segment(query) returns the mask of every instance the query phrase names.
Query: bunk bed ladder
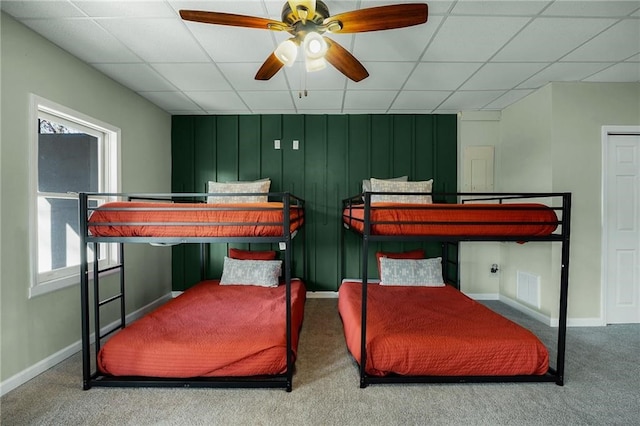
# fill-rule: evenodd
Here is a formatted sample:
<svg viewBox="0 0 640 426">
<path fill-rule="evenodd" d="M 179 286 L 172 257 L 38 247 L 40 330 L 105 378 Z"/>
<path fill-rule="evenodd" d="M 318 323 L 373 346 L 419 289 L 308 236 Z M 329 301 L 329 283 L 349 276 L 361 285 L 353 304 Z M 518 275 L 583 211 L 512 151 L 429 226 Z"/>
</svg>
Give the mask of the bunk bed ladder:
<svg viewBox="0 0 640 426">
<path fill-rule="evenodd" d="M 96 357 L 100 349 L 102 339 L 123 328 L 126 326 L 125 310 L 124 271 L 124 244 L 119 242 L 119 261 L 117 265 L 99 270 L 97 260 L 94 261 L 94 317 L 95 349 Z M 119 271 L 119 292 L 116 294 L 105 299 L 100 300 L 100 291 L 99 274 L 111 271 Z M 119 302 L 120 314 L 119 323 L 104 332 L 102 330 L 100 310 L 103 307 L 109 305 L 114 302 Z M 94 243 L 94 251 L 96 254 L 95 258 L 98 259 L 99 243 Z"/>
<path fill-rule="evenodd" d="M 88 197 L 86 193 L 79 193 L 79 207 L 80 215 L 79 219 L 80 229 L 80 276 L 81 298 L 81 337 L 83 369 L 83 390 L 91 389 L 91 382 L 99 373 L 92 373 L 91 366 L 91 348 L 90 319 L 89 277 L 87 249 L 92 245 L 94 254 L 93 267 L 93 296 L 95 353 L 96 363 L 101 344 L 101 340 L 116 331 L 125 327 L 124 267 L 124 244 L 119 242 L 119 258 L 117 264 L 103 269 L 99 269 L 100 247 L 98 242 L 87 242 L 88 232 Z M 100 301 L 99 283 L 100 274 L 118 270 L 120 274 L 119 287 L 119 293 Z M 116 301 L 120 301 L 120 319 L 119 324 L 102 334 L 101 328 L 100 308 Z"/>
</svg>

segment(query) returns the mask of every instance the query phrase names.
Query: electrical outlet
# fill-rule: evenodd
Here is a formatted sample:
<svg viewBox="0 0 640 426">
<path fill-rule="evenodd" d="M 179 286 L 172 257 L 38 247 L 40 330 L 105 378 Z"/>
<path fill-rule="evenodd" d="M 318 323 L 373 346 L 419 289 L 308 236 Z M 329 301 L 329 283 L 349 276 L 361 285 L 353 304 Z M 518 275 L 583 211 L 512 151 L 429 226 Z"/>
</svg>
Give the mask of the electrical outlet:
<svg viewBox="0 0 640 426">
<path fill-rule="evenodd" d="M 275 139 L 277 140 L 274 140 L 274 149 L 278 150 L 281 149 L 281 141 L 279 139 Z"/>
<path fill-rule="evenodd" d="M 299 141 L 297 140 L 293 140 L 293 150 L 298 150 L 299 148 Z"/>
</svg>

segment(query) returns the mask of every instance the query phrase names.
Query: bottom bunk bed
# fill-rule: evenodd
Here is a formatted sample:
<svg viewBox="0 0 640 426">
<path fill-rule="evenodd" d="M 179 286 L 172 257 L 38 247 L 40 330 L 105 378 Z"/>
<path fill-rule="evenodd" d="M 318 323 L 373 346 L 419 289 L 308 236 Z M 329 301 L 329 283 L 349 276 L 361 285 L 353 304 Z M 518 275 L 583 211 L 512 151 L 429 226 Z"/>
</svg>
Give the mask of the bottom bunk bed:
<svg viewBox="0 0 640 426">
<path fill-rule="evenodd" d="M 502 376 L 522 376 L 537 375 L 543 377 L 548 370 L 549 356 L 545 345 L 531 332 L 468 297 L 450 285 L 417 287 L 411 286 L 387 286 L 369 283 L 368 288 L 367 312 L 368 316 L 366 348 L 366 372 L 374 383 L 376 378 L 390 375 L 405 376 L 434 376 L 434 381 L 443 381 L 445 377 L 452 381 L 467 381 L 485 376 L 497 379 Z M 357 362 L 361 364 L 361 328 L 362 282 L 344 281 L 339 290 L 339 312 L 342 319 L 347 347 Z M 427 377 L 418 377 L 422 381 Z"/>
<path fill-rule="evenodd" d="M 345 227 L 361 237 L 361 277 L 357 279 L 344 279 L 339 289 L 339 312 L 342 320 L 347 348 L 359 366 L 361 388 L 373 383 L 543 382 L 564 383 L 564 360 L 566 341 L 569 247 L 571 193 L 501 194 L 452 194 L 463 204 L 431 203 L 431 193 L 403 193 L 409 202 L 371 202 L 375 195 L 397 197 L 395 193 L 365 193 L 343 200 L 343 220 Z M 551 366 L 549 350 L 532 332 L 464 295 L 459 289 L 458 276 L 451 280 L 449 247 L 462 241 L 508 241 L 522 243 L 533 241 L 557 242 L 561 244 L 559 311 L 555 365 Z M 385 242 L 439 243 L 442 248 L 442 257 L 427 259 L 422 249 L 401 253 L 377 252 L 380 281 L 367 279 L 370 244 Z M 414 201 L 414 196 L 429 196 L 429 202 L 419 204 Z M 464 197 L 472 197 L 466 204 Z"/>
<path fill-rule="evenodd" d="M 287 344 L 285 331 L 285 284 L 274 287 L 264 287 L 253 285 L 220 285 L 220 280 L 207 280 L 195 285 L 149 314 L 121 330 L 104 344 L 98 354 L 98 370 L 114 380 L 118 377 L 135 376 L 161 378 L 235 377 L 282 376 L 287 370 Z M 291 295 L 292 363 L 296 357 L 299 332 L 304 314 L 305 286 L 299 279 L 291 279 Z"/>
</svg>

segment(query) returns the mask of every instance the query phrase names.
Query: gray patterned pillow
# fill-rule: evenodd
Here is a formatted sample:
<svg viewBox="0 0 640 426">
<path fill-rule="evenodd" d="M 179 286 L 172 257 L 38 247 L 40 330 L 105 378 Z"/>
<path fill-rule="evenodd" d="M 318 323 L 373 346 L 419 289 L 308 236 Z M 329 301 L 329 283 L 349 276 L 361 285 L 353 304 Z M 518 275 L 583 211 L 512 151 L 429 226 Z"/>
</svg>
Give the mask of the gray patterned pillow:
<svg viewBox="0 0 640 426">
<path fill-rule="evenodd" d="M 270 188 L 270 180 L 259 180 L 261 181 L 247 182 L 221 183 L 212 181 L 208 181 L 207 192 L 212 193 L 268 193 Z M 214 203 L 218 204 L 231 203 L 259 203 L 269 201 L 267 196 L 254 195 L 250 196 L 216 196 L 212 195 L 207 197 L 207 203 Z"/>
<path fill-rule="evenodd" d="M 371 186 L 371 180 L 369 179 L 364 179 L 362 183 L 362 192 L 370 192 L 372 191 Z M 408 176 L 402 176 L 393 178 L 385 179 L 380 179 L 378 180 L 395 181 L 407 182 L 408 180 Z"/>
<path fill-rule="evenodd" d="M 441 257 L 425 259 L 396 259 L 385 257 L 380 257 L 381 279 L 381 285 L 423 286 L 440 287 L 445 285 L 442 276 L 442 261 Z"/>
<path fill-rule="evenodd" d="M 371 178 L 371 188 L 372 192 L 408 192 L 423 193 L 419 195 L 372 195 L 371 202 L 411 203 L 416 204 L 432 204 L 432 198 L 430 194 L 432 191 L 433 179 L 425 181 L 411 181 L 405 182 L 384 180 Z M 429 195 L 425 195 L 424 193 L 429 193 Z"/>
<path fill-rule="evenodd" d="M 279 277 L 281 273 L 282 260 L 238 260 L 224 256 L 223 272 L 220 281 L 220 285 L 252 285 L 266 287 L 277 287 L 279 283 Z"/>
</svg>

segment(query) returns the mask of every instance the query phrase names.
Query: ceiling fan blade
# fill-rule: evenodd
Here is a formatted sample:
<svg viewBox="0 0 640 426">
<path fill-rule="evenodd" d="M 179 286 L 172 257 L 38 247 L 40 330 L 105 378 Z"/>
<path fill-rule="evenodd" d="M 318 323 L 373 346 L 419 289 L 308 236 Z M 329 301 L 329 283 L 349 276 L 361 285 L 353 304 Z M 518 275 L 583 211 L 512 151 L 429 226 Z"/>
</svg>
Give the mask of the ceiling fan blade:
<svg viewBox="0 0 640 426">
<path fill-rule="evenodd" d="M 276 30 L 286 30 L 290 27 L 282 22 L 258 17 L 216 12 L 189 10 L 180 10 L 180 15 L 184 20 L 212 24 L 232 26 L 261 29 Z"/>
<path fill-rule="evenodd" d="M 424 23 L 427 21 L 428 13 L 428 6 L 424 3 L 409 3 L 368 8 L 356 10 L 328 17 L 324 20 L 324 24 L 329 26 L 331 32 L 340 33 L 354 33 L 383 30 L 407 27 Z M 335 29 L 330 27 L 332 22 L 339 22 L 341 25 L 341 29 Z"/>
<path fill-rule="evenodd" d="M 263 64 L 256 74 L 255 79 L 258 80 L 268 80 L 274 76 L 284 65 L 275 55 L 275 53 L 271 53 L 271 54 Z"/>
<path fill-rule="evenodd" d="M 327 37 L 323 37 L 327 43 L 328 48 L 324 58 L 335 67 L 339 71 L 352 80 L 358 82 L 369 76 L 368 72 L 364 67 L 352 54 L 339 44 L 333 40 Z"/>
</svg>

